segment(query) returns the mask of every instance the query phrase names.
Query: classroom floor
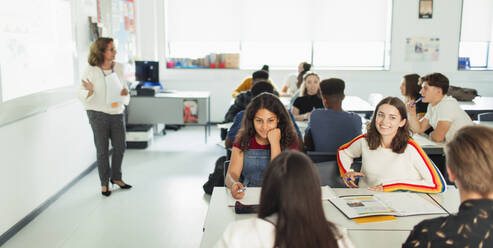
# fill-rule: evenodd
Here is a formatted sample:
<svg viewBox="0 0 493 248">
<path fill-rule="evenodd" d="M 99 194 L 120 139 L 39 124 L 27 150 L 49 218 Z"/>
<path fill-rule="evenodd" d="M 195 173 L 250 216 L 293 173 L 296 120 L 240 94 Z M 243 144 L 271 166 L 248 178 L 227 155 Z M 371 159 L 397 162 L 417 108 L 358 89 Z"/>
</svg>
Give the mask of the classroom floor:
<svg viewBox="0 0 493 248">
<path fill-rule="evenodd" d="M 107 198 L 100 194 L 99 180 L 96 168 L 78 182 L 29 224 L 2 246 L 6 248 L 45 247 L 54 248 L 89 248 L 104 247 L 108 248 L 147 247 L 198 247 L 201 241 L 203 224 L 207 211 L 210 197 L 204 194 L 202 186 L 213 169 L 216 159 L 224 154 L 224 149 L 215 144 L 219 141 L 219 131 L 214 127 L 206 145 L 204 142 L 204 127 L 186 127 L 176 131 L 168 130 L 165 136 L 156 136 L 150 148 L 143 150 L 128 149 L 125 154 L 123 165 L 123 174 L 124 180 L 135 187 L 129 190 L 120 190 L 115 184 L 111 196 Z"/>
</svg>

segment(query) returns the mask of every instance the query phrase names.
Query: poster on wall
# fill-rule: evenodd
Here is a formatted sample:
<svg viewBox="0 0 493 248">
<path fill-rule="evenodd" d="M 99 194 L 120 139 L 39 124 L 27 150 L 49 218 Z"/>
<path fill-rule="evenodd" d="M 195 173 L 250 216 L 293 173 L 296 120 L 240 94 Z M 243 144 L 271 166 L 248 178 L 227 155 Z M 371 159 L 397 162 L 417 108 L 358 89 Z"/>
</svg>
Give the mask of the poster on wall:
<svg viewBox="0 0 493 248">
<path fill-rule="evenodd" d="M 198 100 L 196 99 L 184 99 L 183 104 L 184 107 L 183 112 L 183 119 L 184 123 L 198 123 L 199 118 L 198 117 Z"/>
<path fill-rule="evenodd" d="M 433 0 L 420 0 L 419 3 L 419 18 L 422 19 L 430 19 L 432 18 L 433 6 Z"/>
<path fill-rule="evenodd" d="M 440 43 L 440 39 L 438 38 L 411 37 L 406 39 L 406 44 L 405 61 L 419 62 L 432 61 L 438 61 L 440 52 L 439 47 Z"/>
</svg>

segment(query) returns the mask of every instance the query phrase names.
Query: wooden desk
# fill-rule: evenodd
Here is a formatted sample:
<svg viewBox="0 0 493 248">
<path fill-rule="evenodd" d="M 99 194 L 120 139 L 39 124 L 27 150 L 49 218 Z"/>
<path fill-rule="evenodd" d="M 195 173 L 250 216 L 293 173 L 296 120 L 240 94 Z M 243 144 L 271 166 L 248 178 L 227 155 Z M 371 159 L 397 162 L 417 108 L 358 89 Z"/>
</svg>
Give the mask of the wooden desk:
<svg viewBox="0 0 493 248">
<path fill-rule="evenodd" d="M 158 93 L 154 96 L 132 96 L 129 105 L 127 106 L 128 116 L 128 124 L 166 124 L 189 125 L 203 125 L 205 128 L 205 141 L 207 144 L 207 135 L 210 134 L 210 128 L 209 124 L 210 120 L 210 93 L 205 91 L 196 92 L 194 91 L 171 91 L 164 93 Z M 184 123 L 184 100 L 192 100 L 197 101 L 198 107 L 198 123 Z"/>
<path fill-rule="evenodd" d="M 389 221 L 359 224 L 346 217 L 335 207 L 328 200 L 322 201 L 326 218 L 341 227 L 347 229 L 356 247 L 398 247 L 403 243 L 414 226 L 423 220 L 445 215 L 424 215 L 401 217 L 397 217 L 397 220 Z M 211 199 L 204 225 L 204 233 L 202 238 L 200 247 L 212 247 L 222 235 L 223 232 L 229 223 L 239 220 L 251 218 L 255 218 L 257 214 L 234 214 L 234 207 L 228 207 L 229 191 L 223 187 L 215 187 Z M 365 189 L 334 189 L 337 195 L 356 194 L 371 194 L 375 192 Z M 432 202 L 436 204 L 427 194 L 420 194 Z M 444 195 L 442 199 L 447 199 L 450 195 Z M 368 242 L 368 238 L 376 241 L 374 242 Z"/>
</svg>

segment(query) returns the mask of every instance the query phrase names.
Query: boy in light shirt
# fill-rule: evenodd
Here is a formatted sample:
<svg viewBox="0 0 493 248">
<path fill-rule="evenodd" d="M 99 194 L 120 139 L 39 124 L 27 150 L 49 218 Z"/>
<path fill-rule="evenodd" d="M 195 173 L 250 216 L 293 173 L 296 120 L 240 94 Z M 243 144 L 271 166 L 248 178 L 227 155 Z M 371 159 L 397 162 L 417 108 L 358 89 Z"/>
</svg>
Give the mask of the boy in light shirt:
<svg viewBox="0 0 493 248">
<path fill-rule="evenodd" d="M 413 102 L 407 105 L 410 116 L 409 117 L 409 123 L 412 131 L 416 133 L 423 133 L 432 126 L 434 131 L 430 133 L 430 138 L 436 142 L 445 142 L 450 141 L 456 132 L 461 128 L 473 124 L 470 118 L 464 110 L 462 110 L 456 99 L 446 95 L 449 87 L 449 81 L 447 77 L 440 73 L 434 73 L 421 77 L 422 87 L 420 93 L 423 97 L 422 102 L 429 103 L 426 115 L 420 120 L 417 119 L 416 114 L 416 106 Z"/>
</svg>

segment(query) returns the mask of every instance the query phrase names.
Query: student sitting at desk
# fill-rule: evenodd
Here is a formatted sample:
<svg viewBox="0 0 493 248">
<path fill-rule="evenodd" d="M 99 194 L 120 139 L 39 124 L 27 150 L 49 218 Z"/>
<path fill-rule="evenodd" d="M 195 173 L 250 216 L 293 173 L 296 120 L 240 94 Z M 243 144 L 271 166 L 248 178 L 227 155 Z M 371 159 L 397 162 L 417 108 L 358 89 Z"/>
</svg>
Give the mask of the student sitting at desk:
<svg viewBox="0 0 493 248">
<path fill-rule="evenodd" d="M 451 140 L 456 131 L 465 126 L 473 124 L 470 118 L 453 97 L 446 95 L 449 87 L 449 79 L 442 74 L 438 73 L 432 73 L 421 78 L 422 88 L 420 92 L 423 97 L 422 102 L 429 103 L 427 111 L 423 119 L 418 120 L 416 112 L 416 105 L 411 103 L 407 105 L 410 114 L 409 119 L 409 124 L 412 131 L 416 133 L 423 133 L 431 127 L 433 127 L 434 131 L 430 133 L 430 138 L 436 142 L 441 142 Z"/>
<path fill-rule="evenodd" d="M 297 77 L 297 81 L 296 86 L 298 90 L 295 92 L 291 99 L 290 104 L 290 109 L 296 99 L 300 96 L 300 89 L 303 82 L 304 75 L 308 72 L 309 72 L 311 68 L 311 64 L 307 63 L 303 63 L 303 67 L 301 71 L 298 73 Z"/>
<path fill-rule="evenodd" d="M 319 108 L 323 108 L 323 103 L 321 98 L 321 94 L 319 85 L 320 83 L 320 79 L 318 75 L 314 72 L 307 72 L 303 78 L 303 82 L 300 89 L 300 96 L 294 102 L 292 108 L 293 115 L 295 116 L 295 119 L 299 121 L 308 120 L 311 110 Z"/>
<path fill-rule="evenodd" d="M 246 107 L 250 102 L 252 98 L 253 98 L 251 89 L 247 89 L 249 90 L 242 92 L 238 94 L 234 101 L 234 102 L 230 107 L 225 115 L 225 122 L 232 122 L 237 113 L 246 108 Z M 261 70 L 259 71 L 254 72 L 252 76 L 253 80 L 251 84 L 251 88 L 253 89 L 257 83 L 262 81 L 264 82 L 268 82 L 268 78 L 269 76 L 268 72 L 266 72 Z M 278 96 L 278 94 L 274 89 L 274 94 Z M 276 88 L 271 84 L 273 83 L 270 83 L 273 88 Z"/>
<path fill-rule="evenodd" d="M 422 102 L 422 97 L 419 92 L 420 92 L 421 88 L 419 81 L 420 76 L 417 74 L 408 74 L 403 77 L 400 88 L 401 93 L 404 98 L 405 105 L 411 104 L 415 104 L 416 108 L 416 118 L 419 120 L 423 118 L 427 111 L 428 103 Z M 430 128 L 424 132 L 428 134 L 432 132 L 434 128 Z"/>
<path fill-rule="evenodd" d="M 372 190 L 381 191 L 389 191 L 404 190 L 428 193 L 439 193 L 445 191 L 445 183 L 443 177 L 419 145 L 411 139 L 407 119 L 406 106 L 398 97 L 387 97 L 380 101 L 375 110 L 366 134 L 357 137 L 350 142 L 340 147 L 337 154 L 337 160 L 340 172 L 344 182 L 349 188 L 356 188 L 355 179 L 360 176 L 359 186 L 368 187 Z M 355 172 L 350 170 L 353 158 L 362 157 L 361 172 Z"/>
<path fill-rule="evenodd" d="M 227 136 L 225 140 L 225 147 L 229 149 L 233 147 L 233 142 L 235 139 L 238 132 L 241 127 L 242 120 L 245 112 L 245 110 L 241 110 L 236 116 L 231 127 L 228 129 Z M 299 139 L 302 140 L 302 135 L 300 130 L 291 112 L 288 110 L 290 117 L 295 129 Z"/>
<path fill-rule="evenodd" d="M 240 174 L 244 178 L 243 182 L 245 186 L 260 186 L 262 181 L 264 171 L 267 164 L 283 150 L 290 149 L 298 149 L 301 145 L 287 111 L 279 98 L 272 94 L 268 93 L 263 93 L 253 98 L 247 109 L 242 121 L 242 126 L 234 142 L 232 151 L 231 160 L 225 180 L 226 186 L 231 189 L 232 196 L 237 199 L 241 198 L 245 195 L 237 191 L 244 188 L 243 184 L 239 182 Z"/>
<path fill-rule="evenodd" d="M 281 91 L 281 95 L 284 96 L 293 96 L 298 90 L 301 85 L 302 81 L 302 77 L 301 73 L 303 72 L 305 73 L 310 70 L 311 66 L 308 62 L 303 62 L 298 65 L 298 73 L 294 73 L 289 75 L 286 80 L 286 84 L 283 87 Z M 301 80 L 297 80 L 300 76 L 301 74 Z"/>
<path fill-rule="evenodd" d="M 310 118 L 305 133 L 304 142 L 306 150 L 321 152 L 331 152 L 335 153 L 340 146 L 350 141 L 357 136 L 361 134 L 362 126 L 361 118 L 356 114 L 343 111 L 342 106 L 342 102 L 345 97 L 344 93 L 345 85 L 343 80 L 336 78 L 324 79 L 320 84 L 323 102 L 325 109 L 316 109 L 311 112 Z"/>
<path fill-rule="evenodd" d="M 493 129 L 480 126 L 468 126 L 459 130 L 453 139 L 449 141 L 446 147 L 447 169 L 450 180 L 455 182 L 460 194 L 461 205 L 457 214 L 423 221 L 414 227 L 408 238 L 402 247 L 406 248 L 417 247 L 493 247 L 493 185 L 490 181 L 493 177 Z"/>
<path fill-rule="evenodd" d="M 353 247 L 346 234 L 342 232 L 332 223 L 326 220 L 321 200 L 321 189 L 316 167 L 306 155 L 295 151 L 285 151 L 271 161 L 266 170 L 260 197 L 260 204 L 257 218 L 251 218 L 231 223 L 224 232 L 222 238 L 216 243 L 215 248 L 232 247 L 289 247 L 346 248 Z"/>
<path fill-rule="evenodd" d="M 416 108 L 417 119 L 421 119 L 425 115 L 427 110 L 428 104 L 420 100 L 416 103 L 417 100 L 422 97 L 419 92 L 420 92 L 421 88 L 419 81 L 420 76 L 417 74 L 406 74 L 402 79 L 400 89 L 401 93 L 404 98 L 404 102 L 406 105 L 415 103 Z"/>
<path fill-rule="evenodd" d="M 242 119 L 246 110 L 242 110 L 238 112 L 234 118 L 232 126 L 228 130 L 227 135 L 225 139 L 225 147 L 228 149 L 232 148 L 235 138 L 241 126 Z M 272 85 L 265 81 L 260 81 L 253 86 L 251 91 L 252 97 L 254 97 L 264 92 L 273 93 L 274 91 Z M 293 124 L 301 141 L 302 138 L 301 133 L 295 121 L 294 117 L 291 112 L 288 111 L 293 122 Z M 229 154 L 228 157 L 229 159 Z"/>
<path fill-rule="evenodd" d="M 247 91 L 249 91 L 253 86 L 256 79 L 256 75 L 252 75 L 252 77 L 247 77 L 233 92 L 232 97 L 235 98 L 242 92 Z M 274 83 L 269 79 L 268 80 L 269 72 L 269 67 L 268 65 L 264 65 L 261 70 L 262 71 L 266 73 L 267 77 L 262 77 L 262 79 L 269 81 L 277 92 L 277 89 Z M 254 74 L 256 73 L 255 71 Z"/>
</svg>

